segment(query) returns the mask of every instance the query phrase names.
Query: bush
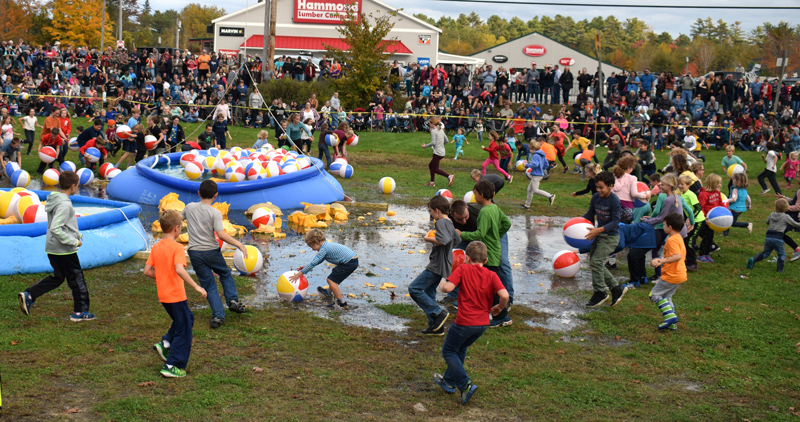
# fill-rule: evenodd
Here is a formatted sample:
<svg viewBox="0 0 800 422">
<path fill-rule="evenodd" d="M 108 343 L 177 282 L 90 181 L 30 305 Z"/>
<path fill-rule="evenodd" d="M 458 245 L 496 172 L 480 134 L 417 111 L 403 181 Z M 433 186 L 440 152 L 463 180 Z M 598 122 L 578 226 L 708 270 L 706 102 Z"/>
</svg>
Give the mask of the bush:
<svg viewBox="0 0 800 422">
<path fill-rule="evenodd" d="M 270 105 L 272 100 L 276 98 L 281 98 L 284 103 L 288 104 L 292 101 L 296 101 L 301 107 L 315 92 L 321 108 L 324 103 L 330 99 L 335 91 L 334 87 L 328 80 L 316 80 L 310 83 L 287 78 L 277 79 L 264 83 L 259 84 L 259 89 L 268 105 Z"/>
</svg>

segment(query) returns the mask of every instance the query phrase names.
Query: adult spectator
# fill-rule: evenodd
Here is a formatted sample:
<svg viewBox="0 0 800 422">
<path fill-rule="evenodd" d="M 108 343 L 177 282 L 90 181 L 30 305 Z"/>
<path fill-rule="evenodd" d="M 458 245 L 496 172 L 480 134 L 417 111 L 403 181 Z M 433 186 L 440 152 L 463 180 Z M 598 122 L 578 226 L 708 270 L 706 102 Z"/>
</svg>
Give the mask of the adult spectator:
<svg viewBox="0 0 800 422">
<path fill-rule="evenodd" d="M 539 83 L 540 75 L 539 71 L 535 62 L 531 62 L 531 69 L 528 71 L 526 76 L 527 92 L 525 99 L 526 102 L 530 101 L 531 96 L 535 101 L 539 102 L 541 101 Z"/>
<path fill-rule="evenodd" d="M 339 92 L 334 92 L 330 100 L 330 105 L 332 112 L 331 119 L 332 117 L 332 127 L 337 127 L 339 122 L 338 116 L 338 112 L 341 107 L 341 103 L 339 97 Z"/>
<path fill-rule="evenodd" d="M 690 105 L 692 101 L 695 82 L 692 76 L 692 72 L 687 72 L 687 74 L 682 77 L 680 81 L 681 87 L 681 98 L 687 110 Z"/>
<path fill-rule="evenodd" d="M 560 84 L 563 95 L 563 104 L 569 104 L 569 96 L 570 92 L 573 87 L 574 76 L 571 72 L 569 67 L 565 67 L 564 71 L 561 75 L 559 79 Z"/>
<path fill-rule="evenodd" d="M 644 73 L 639 77 L 641 89 L 649 95 L 647 96 L 652 96 L 653 85 L 655 81 L 655 76 L 650 73 L 650 68 L 645 68 Z"/>
</svg>

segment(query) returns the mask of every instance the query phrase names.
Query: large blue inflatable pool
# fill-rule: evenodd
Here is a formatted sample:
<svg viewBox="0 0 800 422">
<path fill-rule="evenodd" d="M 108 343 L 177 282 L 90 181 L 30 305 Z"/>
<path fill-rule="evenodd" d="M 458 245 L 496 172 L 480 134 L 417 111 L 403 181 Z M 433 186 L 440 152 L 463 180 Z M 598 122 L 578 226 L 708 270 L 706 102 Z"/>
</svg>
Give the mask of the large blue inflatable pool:
<svg viewBox="0 0 800 422">
<path fill-rule="evenodd" d="M 78 253 L 81 264 L 84 269 L 110 265 L 128 259 L 139 251 L 148 249 L 146 233 L 138 217 L 141 210 L 140 205 L 109 200 L 80 196 L 71 196 L 73 207 L 81 215 L 78 219 L 78 225 L 83 237 L 83 244 Z M 0 266 L 0 275 L 26 274 L 52 271 L 45 249 L 47 222 L 40 223 L 0 225 L 0 244 L 2 244 L 3 262 Z M 50 192 L 33 190 L 41 201 L 46 201 Z"/>
<path fill-rule="evenodd" d="M 324 170 L 324 165 L 320 160 L 310 157 L 313 165 L 303 170 L 270 178 L 231 183 L 220 183 L 217 202 L 227 202 L 232 210 L 246 210 L 255 204 L 269 202 L 283 209 L 302 208 L 301 202 L 316 203 L 330 203 L 344 199 L 343 189 L 338 181 Z M 107 194 L 116 199 L 143 204 L 157 205 L 162 197 L 170 193 L 177 193 L 180 200 L 186 203 L 199 201 L 198 191 L 200 183 L 171 175 L 161 171 L 170 165 L 177 166 L 183 153 L 178 152 L 158 156 L 148 157 L 136 164 L 134 168 L 127 169 L 112 179 L 107 188 Z"/>
</svg>

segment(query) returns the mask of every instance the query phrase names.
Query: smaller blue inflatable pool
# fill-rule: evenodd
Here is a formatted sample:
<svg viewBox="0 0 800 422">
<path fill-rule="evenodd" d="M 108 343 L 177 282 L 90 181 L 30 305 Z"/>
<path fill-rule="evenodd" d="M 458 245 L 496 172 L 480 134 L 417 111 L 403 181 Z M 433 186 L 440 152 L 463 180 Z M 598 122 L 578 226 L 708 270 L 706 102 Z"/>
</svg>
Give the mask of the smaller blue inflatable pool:
<svg viewBox="0 0 800 422">
<path fill-rule="evenodd" d="M 344 199 L 343 189 L 338 181 L 324 170 L 324 164 L 319 160 L 310 156 L 312 166 L 299 171 L 270 178 L 230 183 L 218 183 L 219 194 L 217 202 L 227 202 L 232 210 L 246 210 L 255 204 L 269 202 L 283 209 L 294 209 L 302 207 L 301 202 L 316 203 L 330 203 Z M 200 182 L 186 179 L 183 175 L 180 164 L 181 151 L 159 156 L 148 157 L 137 163 L 135 167 L 127 169 L 112 179 L 107 188 L 107 194 L 116 199 L 142 204 L 157 205 L 162 197 L 170 193 L 177 193 L 180 200 L 187 203 L 200 201 L 198 193 Z"/>
<path fill-rule="evenodd" d="M 138 217 L 141 210 L 139 205 L 116 201 L 80 196 L 72 196 L 71 200 L 76 213 L 81 215 L 78 219 L 78 225 L 83 237 L 83 244 L 78 253 L 82 268 L 93 268 L 118 263 L 131 257 L 141 250 L 148 249 L 146 233 Z M 2 244 L 3 263 L 0 267 L 0 275 L 26 274 L 52 271 L 45 249 L 47 223 L 0 225 L 0 244 Z M 50 192 L 33 190 L 41 201 L 46 201 Z"/>
</svg>

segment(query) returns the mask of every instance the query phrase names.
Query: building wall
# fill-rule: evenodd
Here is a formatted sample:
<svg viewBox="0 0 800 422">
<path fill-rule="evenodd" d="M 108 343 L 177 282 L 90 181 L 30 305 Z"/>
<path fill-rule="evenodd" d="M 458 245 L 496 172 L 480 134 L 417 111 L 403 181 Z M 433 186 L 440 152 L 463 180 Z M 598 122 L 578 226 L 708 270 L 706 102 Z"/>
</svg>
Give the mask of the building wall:
<svg viewBox="0 0 800 422">
<path fill-rule="evenodd" d="M 247 12 L 233 16 L 220 18 L 215 24 L 215 50 L 238 50 L 241 44 L 253 34 L 263 34 L 264 26 L 264 2 L 248 7 Z M 414 53 L 410 55 L 399 54 L 391 56 L 388 60 L 397 60 L 404 63 L 415 61 L 420 57 L 427 57 L 434 63 L 437 57 L 439 33 L 435 30 L 399 14 L 393 29 L 387 38 L 395 38 L 407 46 Z M 341 38 L 341 34 L 337 30 L 337 25 L 309 23 L 293 23 L 295 8 L 295 0 L 277 0 L 276 35 L 281 36 L 294 36 L 336 38 Z M 372 13 L 378 16 L 389 11 L 385 6 L 368 0 L 362 0 L 362 11 L 368 15 Z M 244 36 L 236 37 L 219 35 L 221 27 L 228 27 L 245 28 Z M 431 39 L 429 44 L 419 44 L 419 35 L 428 35 Z M 276 49 L 276 55 L 296 55 L 297 51 L 280 50 Z M 260 49 L 248 49 L 248 54 L 261 55 Z M 321 57 L 324 52 L 314 52 L 314 57 Z"/>
</svg>

